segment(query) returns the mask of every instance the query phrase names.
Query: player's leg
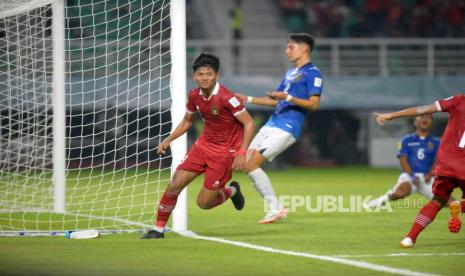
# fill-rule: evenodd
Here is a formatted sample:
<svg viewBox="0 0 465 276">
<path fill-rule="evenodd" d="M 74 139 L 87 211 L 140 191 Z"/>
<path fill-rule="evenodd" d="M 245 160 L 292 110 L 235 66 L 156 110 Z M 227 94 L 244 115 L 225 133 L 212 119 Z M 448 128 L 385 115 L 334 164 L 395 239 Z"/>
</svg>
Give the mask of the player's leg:
<svg viewBox="0 0 465 276">
<path fill-rule="evenodd" d="M 268 208 L 275 210 L 280 208 L 277 198 L 275 194 L 270 180 L 267 175 L 260 167 L 261 165 L 266 159 L 260 152 L 260 149 L 264 149 L 265 147 L 266 140 L 271 136 L 269 127 L 262 127 L 254 138 L 251 142 L 247 155 L 246 169 L 253 186 L 262 197 L 267 203 Z"/>
<path fill-rule="evenodd" d="M 416 190 L 412 183 L 410 176 L 406 173 L 401 173 L 394 187 L 388 191 L 383 195 L 368 202 L 367 207 L 370 208 L 375 208 L 383 205 L 387 203 L 388 201 L 401 199 L 411 194 Z"/>
<path fill-rule="evenodd" d="M 157 216 L 154 229 L 150 230 L 141 237 L 143 239 L 163 238 L 165 228 L 170 216 L 176 205 L 178 197 L 182 190 L 199 175 L 199 173 L 182 170 L 177 170 L 173 176 L 171 181 L 166 188 L 164 193 L 159 203 L 157 211 Z"/>
<path fill-rule="evenodd" d="M 260 167 L 265 160 L 272 161 L 277 156 L 292 145 L 296 141 L 292 135 L 278 128 L 263 127 L 253 140 L 250 146 L 246 166 L 248 173 L 248 175 L 254 187 L 257 191 L 265 200 L 268 208 L 268 211 L 264 219 L 260 220 L 259 223 L 266 224 L 286 217 L 288 210 L 281 206 L 272 186 L 269 178 L 265 172 Z"/>
<path fill-rule="evenodd" d="M 178 197 L 182 190 L 200 174 L 205 170 L 205 161 L 202 152 L 194 145 L 190 150 L 181 164 L 177 168 L 160 201 L 157 210 L 157 216 L 154 229 L 147 232 L 140 238 L 146 239 L 159 238 L 163 238 L 164 236 L 163 232 L 170 216 L 177 202 Z"/>
<path fill-rule="evenodd" d="M 401 199 L 406 197 L 410 195 L 411 194 L 413 189 L 412 190 L 411 182 L 402 182 L 389 194 L 388 199 L 389 200 L 393 200 L 393 201 Z"/>
<path fill-rule="evenodd" d="M 258 151 L 254 150 L 250 150 L 250 156 L 247 162 L 246 166 L 248 174 L 253 186 L 256 190 L 262 197 L 265 201 L 268 210 L 264 218 L 259 221 L 260 224 L 266 224 L 275 222 L 277 220 L 285 218 L 287 215 L 288 210 L 283 207 L 280 203 L 275 193 L 270 180 L 268 176 L 264 170 L 259 166 L 267 159 Z"/>
<path fill-rule="evenodd" d="M 235 185 L 231 185 L 227 187 L 224 187 L 218 190 L 211 190 L 203 186 L 197 197 L 197 205 L 202 209 L 211 209 L 224 203 L 228 199 L 238 194 L 238 189 L 240 193 L 240 191 Z M 244 201 L 242 196 L 242 204 L 238 210 L 242 209 L 244 205 Z"/>
<path fill-rule="evenodd" d="M 433 185 L 433 199 L 423 206 L 417 215 L 413 224 L 409 232 L 405 238 L 401 242 L 401 247 L 405 248 L 412 247 L 415 243 L 418 236 L 428 224 L 432 222 L 435 218 L 437 214 L 440 210 L 447 202 L 455 186 L 451 178 L 447 177 L 439 176 L 437 176 Z"/>
<path fill-rule="evenodd" d="M 224 203 L 227 199 L 231 198 L 236 209 L 241 210 L 244 206 L 244 199 L 238 184 L 233 182 L 227 187 L 224 185 L 231 179 L 232 173 L 232 164 L 235 158 L 229 157 L 223 157 L 214 156 L 206 158 L 207 166 L 205 173 L 205 178 L 203 186 L 197 197 L 197 205 L 203 209 L 210 209 Z"/>
<path fill-rule="evenodd" d="M 429 200 L 431 200 L 433 197 L 433 193 L 432 188 L 434 181 L 434 177 L 431 178 L 429 182 L 426 182 L 423 176 L 419 178 L 418 193 L 422 195 Z"/>
<path fill-rule="evenodd" d="M 431 200 L 432 199 L 434 195 L 433 194 L 432 188 L 434 181 L 434 177 L 432 177 L 429 182 L 427 182 L 423 179 L 425 178 L 420 178 L 420 179 L 417 192 L 422 195 L 429 200 Z M 451 195 L 447 203 L 446 202 L 446 206 L 450 206 L 450 202 L 451 204 L 456 199 Z"/>
</svg>

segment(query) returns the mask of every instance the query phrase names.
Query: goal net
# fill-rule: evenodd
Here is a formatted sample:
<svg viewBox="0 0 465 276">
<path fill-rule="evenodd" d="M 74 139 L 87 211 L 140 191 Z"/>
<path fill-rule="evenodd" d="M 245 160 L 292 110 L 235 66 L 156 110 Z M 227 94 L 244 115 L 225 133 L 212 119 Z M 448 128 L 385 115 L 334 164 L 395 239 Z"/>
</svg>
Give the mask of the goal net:
<svg viewBox="0 0 465 276">
<path fill-rule="evenodd" d="M 156 153 L 156 146 L 170 132 L 172 125 L 171 103 L 175 101 L 170 93 L 172 62 L 170 42 L 171 34 L 170 1 L 140 0 L 15 0 L 1 0 L 0 5 L 0 230 L 2 235 L 59 233 L 66 230 L 97 229 L 103 232 L 138 231 L 153 225 L 157 203 L 170 178 L 171 154 L 159 157 Z"/>
</svg>

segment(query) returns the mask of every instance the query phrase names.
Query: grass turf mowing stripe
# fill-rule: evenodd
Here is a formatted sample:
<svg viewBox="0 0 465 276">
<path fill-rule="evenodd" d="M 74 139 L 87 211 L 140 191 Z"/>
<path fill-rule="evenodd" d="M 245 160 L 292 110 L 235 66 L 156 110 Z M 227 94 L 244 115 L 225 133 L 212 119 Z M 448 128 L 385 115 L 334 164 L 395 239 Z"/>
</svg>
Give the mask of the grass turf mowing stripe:
<svg viewBox="0 0 465 276">
<path fill-rule="evenodd" d="M 274 248 L 256 245 L 243 242 L 228 240 L 220 238 L 202 236 L 190 231 L 178 232 L 182 236 L 191 238 L 204 240 L 233 245 L 235 246 L 257 250 L 267 252 L 286 255 L 303 257 L 336 263 L 351 266 L 367 269 L 380 272 L 389 273 L 401 275 L 416 276 L 427 276 L 438 275 L 434 274 L 412 271 L 407 269 L 403 269 L 379 265 L 361 261 L 357 261 L 341 258 L 329 256 L 319 255 L 302 252 L 298 252 L 285 250 L 275 249 Z"/>
</svg>

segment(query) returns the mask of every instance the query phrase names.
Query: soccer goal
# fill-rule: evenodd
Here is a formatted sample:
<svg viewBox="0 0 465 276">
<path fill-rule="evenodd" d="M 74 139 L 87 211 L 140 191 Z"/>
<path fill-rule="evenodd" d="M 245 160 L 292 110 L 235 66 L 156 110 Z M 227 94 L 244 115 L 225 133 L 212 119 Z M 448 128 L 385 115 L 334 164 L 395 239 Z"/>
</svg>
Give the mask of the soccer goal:
<svg viewBox="0 0 465 276">
<path fill-rule="evenodd" d="M 0 6 L 0 235 L 53 235 L 69 230 L 97 229 L 103 232 L 123 232 L 140 231 L 153 225 L 157 203 L 170 179 L 172 167 L 179 163 L 186 151 L 186 138 L 173 142 L 171 153 L 165 156 L 156 155 L 156 146 L 182 118 L 184 112 L 186 86 L 185 43 L 185 0 L 160 1 L 150 0 L 3 0 Z M 173 216 L 173 228 L 178 231 L 187 230 L 186 199 L 185 191 Z"/>
</svg>

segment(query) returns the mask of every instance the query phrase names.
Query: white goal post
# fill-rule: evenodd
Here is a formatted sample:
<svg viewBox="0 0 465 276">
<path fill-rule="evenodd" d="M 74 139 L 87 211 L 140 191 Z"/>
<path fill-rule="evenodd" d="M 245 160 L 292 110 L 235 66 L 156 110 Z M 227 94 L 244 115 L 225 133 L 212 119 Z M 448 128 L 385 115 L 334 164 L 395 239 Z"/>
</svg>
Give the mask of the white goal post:
<svg viewBox="0 0 465 276">
<path fill-rule="evenodd" d="M 171 37 L 171 60 L 172 64 L 171 85 L 171 89 L 173 97 L 171 109 L 173 130 L 182 120 L 185 114 L 184 112 L 186 103 L 186 18 L 186 9 L 185 0 L 172 0 L 171 5 L 171 26 L 172 30 Z M 173 230 L 178 232 L 187 231 L 187 186 L 181 193 L 178 198 L 177 204 L 173 212 Z M 174 172 L 177 166 L 180 164 L 186 153 L 187 145 L 187 137 L 184 135 L 172 142 L 171 148 L 173 158 L 172 161 L 172 172 Z"/>
<path fill-rule="evenodd" d="M 69 230 L 97 229 L 103 233 L 142 231 L 153 226 L 158 202 L 174 170 L 186 153 L 187 138 L 183 136 L 172 143 L 171 153 L 166 156 L 156 156 L 156 147 L 182 119 L 185 110 L 186 92 L 186 53 L 185 0 L 2 0 L 0 7 L 0 235 L 56 235 Z M 173 217 L 173 231 L 187 231 L 187 196 L 185 190 L 180 196 Z"/>
</svg>

